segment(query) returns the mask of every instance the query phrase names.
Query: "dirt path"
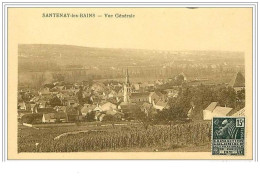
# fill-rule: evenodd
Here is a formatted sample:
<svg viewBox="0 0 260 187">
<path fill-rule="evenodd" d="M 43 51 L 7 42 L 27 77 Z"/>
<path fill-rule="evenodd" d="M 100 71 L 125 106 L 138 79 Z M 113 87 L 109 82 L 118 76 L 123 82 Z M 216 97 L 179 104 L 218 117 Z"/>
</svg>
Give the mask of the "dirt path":
<svg viewBox="0 0 260 187">
<path fill-rule="evenodd" d="M 85 130 L 83 131 L 77 131 L 69 132 L 61 134 L 53 139 L 55 140 L 59 140 L 61 137 L 69 135 L 73 135 L 81 133 L 93 132 L 97 132 L 100 131 L 100 132 L 103 130 Z"/>
</svg>

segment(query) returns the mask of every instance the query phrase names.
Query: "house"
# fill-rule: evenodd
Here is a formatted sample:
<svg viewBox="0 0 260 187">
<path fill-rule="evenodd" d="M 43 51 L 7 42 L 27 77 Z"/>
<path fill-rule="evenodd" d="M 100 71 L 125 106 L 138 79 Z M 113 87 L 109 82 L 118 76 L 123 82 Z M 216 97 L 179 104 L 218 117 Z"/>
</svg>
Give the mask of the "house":
<svg viewBox="0 0 260 187">
<path fill-rule="evenodd" d="M 30 107 L 29 108 L 30 108 L 32 113 L 38 113 L 38 104 L 35 103 L 30 103 Z M 28 108 L 28 107 L 27 107 Z"/>
<path fill-rule="evenodd" d="M 44 115 L 43 113 L 42 122 L 45 123 L 55 123 L 57 119 L 55 117 L 55 113 L 45 113 Z"/>
<path fill-rule="evenodd" d="M 103 83 L 99 82 L 97 82 L 93 83 L 93 85 L 91 86 L 91 90 L 92 90 L 96 93 L 103 93 L 105 91 L 106 87 Z"/>
<path fill-rule="evenodd" d="M 58 112 L 65 112 L 66 110 L 66 106 L 55 106 L 53 109 Z"/>
<path fill-rule="evenodd" d="M 23 100 L 22 102 L 19 102 L 18 105 L 18 109 L 23 110 L 27 110 L 26 104 Z"/>
<path fill-rule="evenodd" d="M 213 111 L 216 107 L 218 103 L 217 102 L 213 102 L 204 110 L 203 111 L 203 119 L 206 120 L 211 120 L 212 119 L 212 115 Z"/>
<path fill-rule="evenodd" d="M 93 111 L 96 107 L 95 105 L 88 104 L 84 104 L 83 108 L 81 108 L 81 112 L 83 116 L 85 116 L 89 113 Z"/>
<path fill-rule="evenodd" d="M 55 113 L 56 111 L 52 108 L 36 108 L 36 113 L 46 113 L 44 114 L 49 113 Z"/>
<path fill-rule="evenodd" d="M 42 89 L 37 93 L 41 96 L 48 95 L 51 95 L 50 88 L 46 87 Z"/>
<path fill-rule="evenodd" d="M 150 114 L 156 114 L 157 113 L 155 108 L 153 108 L 153 105 L 149 103 L 143 103 L 143 104 L 140 108 L 142 112 L 143 112 L 148 116 Z"/>
<path fill-rule="evenodd" d="M 141 83 L 135 83 L 134 85 L 133 83 L 133 88 L 135 91 L 139 91 L 141 87 Z"/>
<path fill-rule="evenodd" d="M 220 117 L 229 116 L 229 115 L 233 109 L 233 108 L 217 106 L 218 104 L 217 102 L 213 102 L 204 110 L 203 111 L 203 120 L 212 120 L 213 117 Z"/>
<path fill-rule="evenodd" d="M 40 96 L 36 96 L 32 98 L 31 97 L 30 102 L 34 102 L 34 103 L 39 101 L 41 98 Z"/>
<path fill-rule="evenodd" d="M 231 86 L 236 90 L 234 91 L 239 91 L 245 88 L 245 79 L 241 72 L 238 72 L 235 77 L 231 80 L 230 85 Z"/>
<path fill-rule="evenodd" d="M 68 122 L 68 117 L 66 113 L 64 112 L 56 112 L 58 113 L 53 113 L 55 114 L 56 122 Z"/>
<path fill-rule="evenodd" d="M 224 107 L 217 106 L 213 111 L 213 117 L 218 117 L 229 116 L 229 114 L 233 109 L 234 108 Z"/>
<path fill-rule="evenodd" d="M 160 100 L 164 100 L 165 99 L 164 95 L 160 92 L 151 92 L 149 95 L 149 103 L 153 104 L 151 103 L 156 102 L 154 103 L 158 102 Z"/>
<path fill-rule="evenodd" d="M 46 108 L 47 104 L 47 101 L 41 100 L 38 101 L 39 107 L 40 108 Z"/>
<path fill-rule="evenodd" d="M 74 85 L 70 83 L 66 83 L 65 85 L 64 83 L 64 88 L 62 89 L 68 90 L 69 89 L 73 89 L 74 87 Z M 63 85 L 62 83 L 61 85 Z"/>
<path fill-rule="evenodd" d="M 148 89 L 154 89 L 155 85 L 154 83 L 147 83 L 145 87 Z"/>
<path fill-rule="evenodd" d="M 74 96 L 70 97 L 66 97 L 64 100 L 64 104 L 70 106 L 75 104 L 78 103 L 78 99 Z"/>
<path fill-rule="evenodd" d="M 59 85 L 56 86 L 52 89 L 55 89 L 57 91 L 65 90 L 65 86 L 57 86 Z"/>
<path fill-rule="evenodd" d="M 102 105 L 101 106 L 101 111 L 117 110 L 115 109 L 117 109 L 117 105 L 114 104 L 110 102 L 108 102 Z"/>
<path fill-rule="evenodd" d="M 130 101 L 134 103 L 143 102 L 149 102 L 149 97 L 150 93 L 148 92 L 144 92 L 140 93 L 132 93 L 130 96 Z"/>
<path fill-rule="evenodd" d="M 108 94 L 108 98 L 112 98 L 117 96 L 117 93 L 113 90 Z"/>
<path fill-rule="evenodd" d="M 96 111 L 101 112 L 102 110 L 101 106 L 98 104 L 97 104 L 93 111 Z"/>
<path fill-rule="evenodd" d="M 169 107 L 168 103 L 162 100 L 157 101 L 156 104 L 153 100 L 153 107 L 156 109 L 161 111 L 161 110 L 169 108 Z"/>
<path fill-rule="evenodd" d="M 143 90 L 142 91 L 150 89 L 154 89 L 155 85 L 154 83 L 144 82 L 140 84 L 140 86 L 139 90 Z"/>
<path fill-rule="evenodd" d="M 159 80 L 156 80 L 155 84 L 159 85 L 163 85 L 164 83 L 165 82 L 161 79 L 157 79 Z"/>
<path fill-rule="evenodd" d="M 75 121 L 79 120 L 79 111 L 72 106 L 67 106 L 66 108 L 66 112 L 68 117 L 68 121 Z"/>
</svg>

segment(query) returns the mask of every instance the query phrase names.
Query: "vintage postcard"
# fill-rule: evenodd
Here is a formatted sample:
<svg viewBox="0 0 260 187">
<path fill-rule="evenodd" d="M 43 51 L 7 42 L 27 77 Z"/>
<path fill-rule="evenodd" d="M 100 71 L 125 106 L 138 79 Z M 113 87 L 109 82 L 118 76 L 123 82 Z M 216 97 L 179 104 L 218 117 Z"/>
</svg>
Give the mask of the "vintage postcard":
<svg viewBox="0 0 260 187">
<path fill-rule="evenodd" d="M 253 159 L 253 153 L 253 11 L 253 7 L 199 7 L 195 8 L 177 7 L 28 7 L 13 7 L 7 8 L 8 58 L 8 159 L 210 159 Z"/>
</svg>

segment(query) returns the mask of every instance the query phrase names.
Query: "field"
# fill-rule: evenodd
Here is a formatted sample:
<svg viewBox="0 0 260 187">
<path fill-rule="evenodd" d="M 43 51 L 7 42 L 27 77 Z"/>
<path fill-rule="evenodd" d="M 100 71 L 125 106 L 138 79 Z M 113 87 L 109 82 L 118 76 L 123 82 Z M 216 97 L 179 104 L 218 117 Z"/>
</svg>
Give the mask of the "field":
<svg viewBox="0 0 260 187">
<path fill-rule="evenodd" d="M 125 152 L 135 152 L 139 151 L 146 152 L 156 151 L 160 152 L 167 151 L 199 151 L 210 152 L 210 136 L 211 132 L 210 123 L 201 121 L 184 124 L 174 125 L 158 125 L 150 126 L 147 128 L 139 124 L 116 125 L 108 124 L 104 124 L 101 126 L 84 124 L 75 126 L 59 127 L 52 127 L 36 129 L 19 125 L 18 130 L 18 152 L 88 152 L 95 151 L 104 152 L 108 151 Z"/>
</svg>

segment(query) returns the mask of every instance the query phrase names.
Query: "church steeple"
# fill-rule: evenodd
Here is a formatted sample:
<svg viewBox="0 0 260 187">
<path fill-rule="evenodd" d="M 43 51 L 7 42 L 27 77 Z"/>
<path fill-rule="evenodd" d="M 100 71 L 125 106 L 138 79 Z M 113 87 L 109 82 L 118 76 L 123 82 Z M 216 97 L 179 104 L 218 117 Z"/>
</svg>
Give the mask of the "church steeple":
<svg viewBox="0 0 260 187">
<path fill-rule="evenodd" d="M 124 101 L 125 103 L 129 103 L 130 101 L 131 87 L 129 79 L 128 67 L 126 70 L 126 77 L 124 87 Z"/>
<path fill-rule="evenodd" d="M 129 84 L 130 84 L 129 78 L 128 67 L 126 70 L 126 82 L 124 83 Z"/>
</svg>

